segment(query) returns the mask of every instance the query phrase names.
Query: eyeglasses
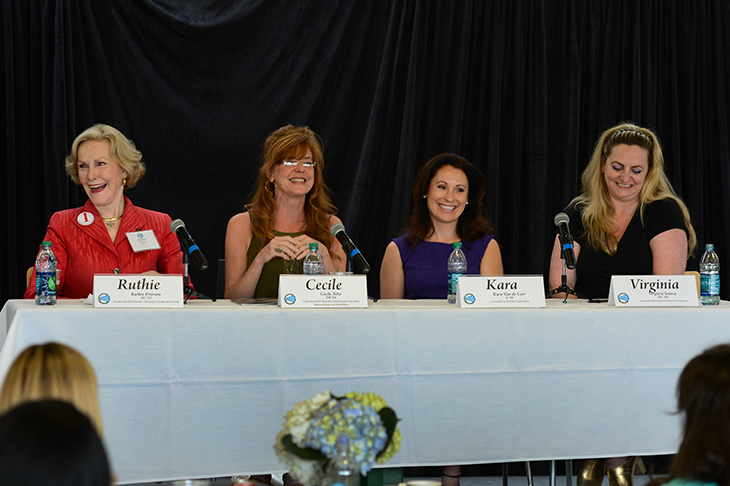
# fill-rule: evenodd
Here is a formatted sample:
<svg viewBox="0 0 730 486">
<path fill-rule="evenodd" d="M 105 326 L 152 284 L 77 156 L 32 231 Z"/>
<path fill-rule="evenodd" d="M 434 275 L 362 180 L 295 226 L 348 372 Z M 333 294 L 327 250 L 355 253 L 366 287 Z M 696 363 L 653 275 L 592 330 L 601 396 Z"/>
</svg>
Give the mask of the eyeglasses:
<svg viewBox="0 0 730 486">
<path fill-rule="evenodd" d="M 309 161 L 304 162 L 300 161 L 285 160 L 281 162 L 281 164 L 286 167 L 294 167 L 300 164 L 305 168 L 312 168 L 316 167 L 317 163 L 315 162 L 307 162 Z"/>
</svg>

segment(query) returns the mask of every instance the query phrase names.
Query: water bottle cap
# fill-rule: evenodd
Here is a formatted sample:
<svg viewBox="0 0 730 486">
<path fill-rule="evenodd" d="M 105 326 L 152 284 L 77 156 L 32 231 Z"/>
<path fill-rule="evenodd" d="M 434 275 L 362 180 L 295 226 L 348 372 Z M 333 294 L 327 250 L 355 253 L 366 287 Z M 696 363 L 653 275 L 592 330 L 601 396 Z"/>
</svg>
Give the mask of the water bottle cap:
<svg viewBox="0 0 730 486">
<path fill-rule="evenodd" d="M 318 243 L 316 242 L 311 242 L 313 243 L 309 243 L 309 249 L 312 250 L 318 250 Z"/>
<path fill-rule="evenodd" d="M 50 241 L 43 241 L 42 243 L 42 247 L 47 248 L 45 247 L 50 247 L 52 246 L 52 242 Z"/>
<path fill-rule="evenodd" d="M 706 243 L 705 248 L 706 250 L 710 250 L 714 249 L 714 244 L 712 243 Z"/>
<path fill-rule="evenodd" d="M 452 245 L 454 249 L 461 249 L 462 247 L 462 242 L 460 241 L 456 241 L 458 242 L 454 242 Z"/>
</svg>

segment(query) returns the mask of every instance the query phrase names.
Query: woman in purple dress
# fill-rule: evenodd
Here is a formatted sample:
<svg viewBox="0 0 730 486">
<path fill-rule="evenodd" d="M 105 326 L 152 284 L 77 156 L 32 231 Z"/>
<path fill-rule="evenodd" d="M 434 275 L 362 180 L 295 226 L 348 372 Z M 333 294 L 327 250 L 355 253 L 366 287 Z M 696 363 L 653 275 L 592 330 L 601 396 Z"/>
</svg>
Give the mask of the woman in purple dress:
<svg viewBox="0 0 730 486">
<path fill-rule="evenodd" d="M 454 242 L 461 241 L 467 261 L 467 274 L 502 275 L 503 271 L 500 248 L 493 235 L 494 231 L 489 221 L 485 218 L 482 200 L 486 193 L 487 179 L 470 161 L 453 154 L 445 153 L 434 157 L 417 173 L 413 188 L 413 210 L 404 235 L 394 239 L 387 247 L 381 268 L 380 283 L 382 299 L 447 299 L 447 262 Z M 459 486 L 460 466 L 444 466 L 441 483 L 445 486 Z"/>
<path fill-rule="evenodd" d="M 413 188 L 413 210 L 404 235 L 394 239 L 388 246 L 382 263 L 380 277 L 381 299 L 445 299 L 447 295 L 447 261 L 452 249 L 452 243 L 461 241 L 467 261 L 467 274 L 502 275 L 503 271 L 500 248 L 493 236 L 494 231 L 489 221 L 485 218 L 482 200 L 486 193 L 487 179 L 470 161 L 453 154 L 445 153 L 434 157 L 417 173 Z"/>
</svg>

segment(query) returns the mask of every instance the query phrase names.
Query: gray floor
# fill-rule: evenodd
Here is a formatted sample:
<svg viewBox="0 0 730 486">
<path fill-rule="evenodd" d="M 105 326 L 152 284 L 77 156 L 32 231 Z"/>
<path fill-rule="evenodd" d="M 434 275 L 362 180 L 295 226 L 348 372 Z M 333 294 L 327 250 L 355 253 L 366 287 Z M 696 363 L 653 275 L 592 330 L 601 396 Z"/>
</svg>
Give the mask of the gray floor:
<svg viewBox="0 0 730 486">
<path fill-rule="evenodd" d="M 460 486 L 502 486 L 502 476 L 462 476 L 460 482 Z M 508 480 L 508 486 L 527 486 L 526 476 L 510 476 Z M 549 476 L 534 476 L 534 486 L 549 486 Z M 210 486 L 230 486 L 230 478 L 217 478 L 210 481 Z M 634 482 L 634 486 L 644 486 L 651 478 L 647 475 L 636 475 Z M 141 485 L 132 485 L 135 486 L 173 486 L 172 482 L 161 482 L 159 483 L 148 483 Z M 557 476 L 556 481 L 556 486 L 566 486 L 566 480 L 565 476 Z M 440 478 L 409 478 L 404 479 L 407 481 L 418 479 L 424 479 L 440 481 Z M 571 484 L 576 486 L 575 476 L 573 476 Z M 608 486 L 607 477 L 604 481 L 603 486 Z"/>
</svg>

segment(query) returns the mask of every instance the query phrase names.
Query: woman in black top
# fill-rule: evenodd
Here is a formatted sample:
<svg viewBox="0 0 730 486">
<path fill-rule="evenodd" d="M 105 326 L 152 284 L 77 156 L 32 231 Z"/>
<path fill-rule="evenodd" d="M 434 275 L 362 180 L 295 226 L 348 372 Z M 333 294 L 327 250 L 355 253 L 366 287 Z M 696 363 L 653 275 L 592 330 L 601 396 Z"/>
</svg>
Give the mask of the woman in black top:
<svg viewBox="0 0 730 486">
<path fill-rule="evenodd" d="M 675 193 L 664 172 L 664 159 L 658 139 L 652 131 L 632 124 L 622 124 L 605 131 L 598 140 L 591 160 L 582 175 L 582 193 L 573 200 L 565 211 L 570 218 L 570 228 L 574 241 L 576 268 L 566 272 L 567 284 L 581 296 L 599 298 L 608 297 L 611 275 L 676 275 L 684 273 L 687 260 L 696 247 L 696 236 L 691 224 L 687 207 Z M 618 457 L 585 461 L 578 475 L 578 486 L 599 486 L 608 471 L 610 486 L 633 486 L 633 473 L 636 468 L 643 469 L 641 458 Z M 557 236 L 551 258 L 549 281 L 552 289 L 561 285 L 562 268 L 560 240 Z"/>
</svg>

